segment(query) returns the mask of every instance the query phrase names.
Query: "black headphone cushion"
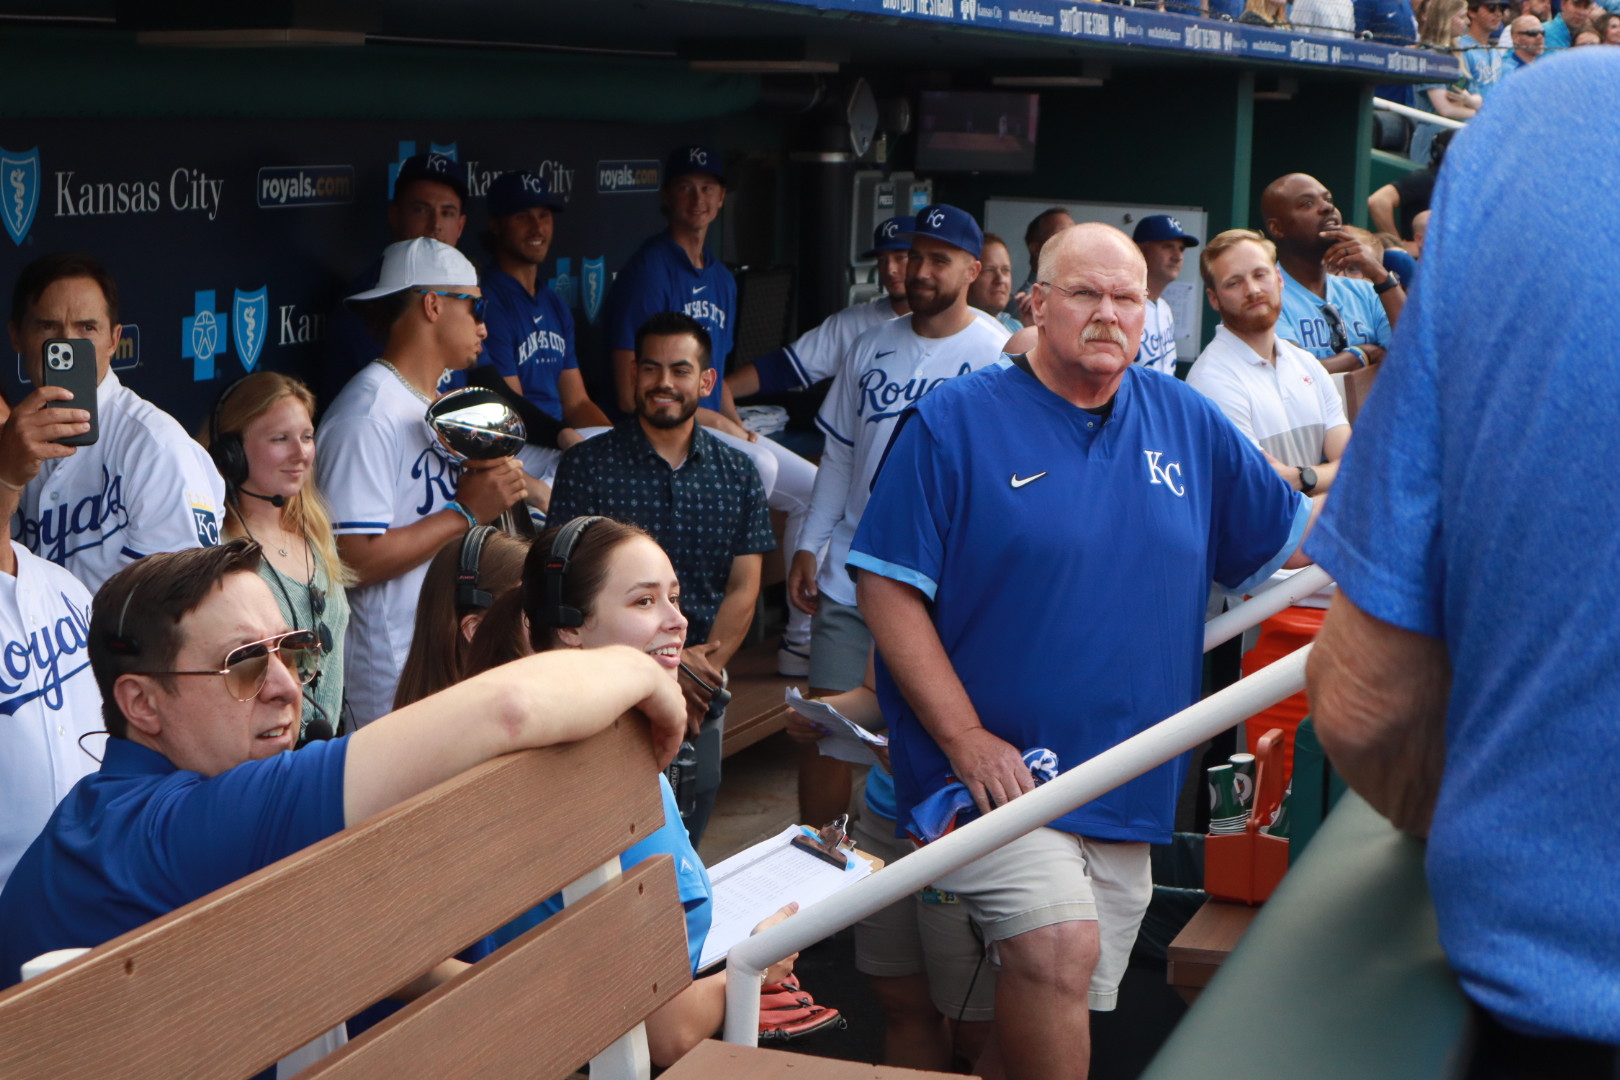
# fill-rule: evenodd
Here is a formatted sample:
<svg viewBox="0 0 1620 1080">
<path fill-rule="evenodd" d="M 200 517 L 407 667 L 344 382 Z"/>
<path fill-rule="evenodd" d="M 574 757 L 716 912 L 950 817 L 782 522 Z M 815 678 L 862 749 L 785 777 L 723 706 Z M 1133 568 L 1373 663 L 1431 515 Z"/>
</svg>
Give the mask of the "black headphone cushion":
<svg viewBox="0 0 1620 1080">
<path fill-rule="evenodd" d="M 247 481 L 249 469 L 244 446 L 240 434 L 233 432 L 220 433 L 216 431 L 209 447 L 209 453 L 229 489 L 238 489 Z"/>
</svg>

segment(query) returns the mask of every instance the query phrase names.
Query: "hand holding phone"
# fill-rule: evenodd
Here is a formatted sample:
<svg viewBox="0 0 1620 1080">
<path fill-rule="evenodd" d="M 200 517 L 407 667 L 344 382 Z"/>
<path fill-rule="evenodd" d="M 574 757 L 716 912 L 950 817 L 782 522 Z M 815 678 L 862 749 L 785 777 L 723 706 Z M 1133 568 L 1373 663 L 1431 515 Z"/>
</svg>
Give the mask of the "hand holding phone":
<svg viewBox="0 0 1620 1080">
<path fill-rule="evenodd" d="M 53 408 L 73 408 L 88 412 L 89 430 L 55 439 L 60 445 L 72 447 L 93 445 L 100 435 L 96 405 L 97 368 L 94 344 L 89 339 L 48 339 L 42 345 L 42 385 L 63 387 L 73 394 L 72 400 L 50 400 L 46 406 Z"/>
<path fill-rule="evenodd" d="M 68 457 L 76 453 L 76 448 L 59 440 L 82 436 L 90 427 L 91 413 L 75 407 L 68 390 L 57 386 L 42 385 L 15 406 L 5 424 L 0 426 L 0 483 L 13 490 L 19 490 L 37 475 L 42 461 Z"/>
</svg>

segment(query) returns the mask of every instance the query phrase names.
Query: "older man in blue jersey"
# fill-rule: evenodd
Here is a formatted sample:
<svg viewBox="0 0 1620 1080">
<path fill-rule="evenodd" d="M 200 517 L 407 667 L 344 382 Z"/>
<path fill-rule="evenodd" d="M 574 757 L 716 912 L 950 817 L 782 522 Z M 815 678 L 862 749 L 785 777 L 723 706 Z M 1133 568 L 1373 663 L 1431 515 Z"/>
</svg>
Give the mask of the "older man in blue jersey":
<svg viewBox="0 0 1620 1080">
<path fill-rule="evenodd" d="M 899 823 L 927 833 L 918 805 L 958 780 L 984 812 L 1034 788 L 1023 753 L 1041 747 L 1068 769 L 1196 701 L 1200 684 L 1203 612 L 1211 581 L 1239 590 L 1293 561 L 1315 503 L 1291 489 L 1210 401 L 1173 377 L 1135 364 L 1147 304 L 1146 263 L 1133 241 L 1111 226 L 1086 223 L 1060 233 L 1042 251 L 1033 308 L 1038 337 L 1031 351 L 940 386 L 913 409 L 889 449 L 847 561 L 860 570 L 859 602 L 880 651 L 879 692 L 890 727 Z M 995 1031 L 979 1071 L 1020 1080 L 1079 1080 L 1089 1071 L 1089 1007 L 1110 1010 L 1152 888 L 1147 844 L 1169 841 L 1175 801 L 1187 764 L 1184 755 L 935 883 L 958 896 L 982 931 L 997 971 Z"/>
</svg>

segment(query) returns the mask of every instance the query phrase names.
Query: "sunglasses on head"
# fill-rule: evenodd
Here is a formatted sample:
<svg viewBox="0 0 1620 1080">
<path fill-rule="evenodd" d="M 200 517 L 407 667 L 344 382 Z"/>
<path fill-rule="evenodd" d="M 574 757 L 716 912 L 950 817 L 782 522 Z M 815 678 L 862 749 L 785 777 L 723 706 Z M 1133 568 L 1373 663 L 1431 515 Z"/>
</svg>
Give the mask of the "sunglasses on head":
<svg viewBox="0 0 1620 1080">
<path fill-rule="evenodd" d="M 477 322 L 483 323 L 487 304 L 486 298 L 465 293 L 443 290 L 423 288 L 417 288 L 417 292 L 423 294 L 429 294 L 471 301 L 471 314 Z"/>
<path fill-rule="evenodd" d="M 1344 351 L 1349 346 L 1348 330 L 1342 315 L 1333 303 L 1325 303 L 1319 307 L 1327 322 L 1330 336 L 1330 346 L 1335 353 Z"/>
<path fill-rule="evenodd" d="M 267 681 L 271 656 L 277 656 L 301 686 L 309 684 L 319 672 L 323 652 L 321 641 L 314 630 L 294 630 L 238 646 L 226 654 L 221 668 L 216 670 L 184 670 L 135 672 L 146 676 L 191 676 L 214 675 L 223 677 L 227 692 L 238 701 L 247 701 L 257 696 Z"/>
</svg>

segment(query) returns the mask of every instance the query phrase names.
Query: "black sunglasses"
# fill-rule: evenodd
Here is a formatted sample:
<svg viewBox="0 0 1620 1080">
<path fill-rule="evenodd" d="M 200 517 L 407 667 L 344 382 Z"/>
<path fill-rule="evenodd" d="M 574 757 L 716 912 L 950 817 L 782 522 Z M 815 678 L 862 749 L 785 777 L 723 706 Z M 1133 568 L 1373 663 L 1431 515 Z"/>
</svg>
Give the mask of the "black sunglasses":
<svg viewBox="0 0 1620 1080">
<path fill-rule="evenodd" d="M 1324 303 L 1319 307 L 1327 322 L 1330 336 L 1330 345 L 1335 353 L 1344 351 L 1349 345 L 1348 329 L 1342 315 L 1333 303 Z"/>
</svg>

